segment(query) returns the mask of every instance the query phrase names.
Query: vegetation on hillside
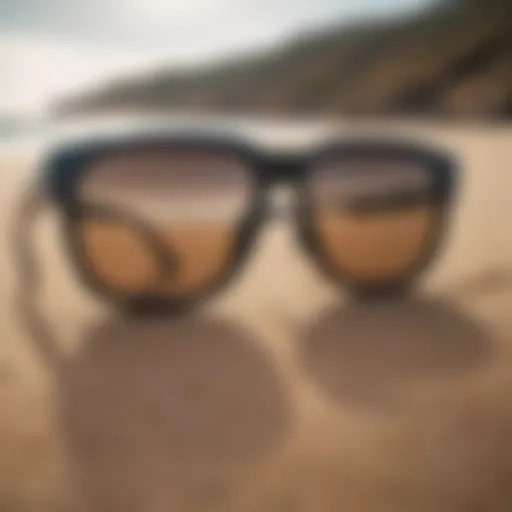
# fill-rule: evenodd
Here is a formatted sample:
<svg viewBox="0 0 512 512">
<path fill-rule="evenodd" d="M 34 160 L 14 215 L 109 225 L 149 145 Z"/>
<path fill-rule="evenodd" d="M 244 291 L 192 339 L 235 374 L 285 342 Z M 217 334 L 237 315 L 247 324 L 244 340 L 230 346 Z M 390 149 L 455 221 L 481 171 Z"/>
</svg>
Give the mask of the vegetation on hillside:
<svg viewBox="0 0 512 512">
<path fill-rule="evenodd" d="M 231 59 L 194 69 L 161 69 L 150 74 L 109 84 L 87 95 L 63 100 L 55 108 L 56 114 L 136 109 L 202 112 L 335 115 L 368 115 L 372 116 L 403 115 L 488 119 L 512 119 L 512 0 L 453 0 L 441 2 L 433 8 L 406 19 L 368 21 L 331 27 L 308 33 L 261 54 Z"/>
</svg>

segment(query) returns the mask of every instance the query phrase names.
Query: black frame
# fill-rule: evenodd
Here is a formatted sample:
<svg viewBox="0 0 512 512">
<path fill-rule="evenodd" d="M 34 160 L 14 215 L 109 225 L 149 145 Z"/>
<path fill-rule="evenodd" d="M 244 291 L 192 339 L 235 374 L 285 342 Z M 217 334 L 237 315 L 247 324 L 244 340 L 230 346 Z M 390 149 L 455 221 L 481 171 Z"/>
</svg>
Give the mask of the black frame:
<svg viewBox="0 0 512 512">
<path fill-rule="evenodd" d="M 405 292 L 422 271 L 432 262 L 445 230 L 448 210 L 456 183 L 456 165 L 454 159 L 443 151 L 413 142 L 395 139 L 352 139 L 330 140 L 315 148 L 296 153 L 263 150 L 255 144 L 237 138 L 207 134 L 181 135 L 154 134 L 129 136 L 107 140 L 91 140 L 57 149 L 46 161 L 43 177 L 45 189 L 55 201 L 61 213 L 68 252 L 78 274 L 84 284 L 122 309 L 131 312 L 179 312 L 189 308 L 226 285 L 242 269 L 268 210 L 268 190 L 276 184 L 284 182 L 293 185 L 298 194 L 298 208 L 295 213 L 299 239 L 325 275 L 335 280 L 355 296 L 379 296 Z M 252 203 L 237 229 L 235 247 L 221 275 L 191 294 L 178 298 L 155 296 L 127 296 L 114 290 L 95 277 L 86 255 L 77 225 L 84 218 L 90 219 L 92 215 L 113 215 L 126 213 L 109 211 L 82 203 L 77 192 L 80 180 L 87 172 L 92 163 L 103 156 L 127 149 L 155 149 L 192 148 L 228 152 L 241 160 L 251 174 L 253 182 Z M 424 167 L 432 176 L 433 185 L 427 199 L 440 210 L 439 221 L 426 238 L 426 246 L 412 266 L 397 281 L 376 285 L 359 285 L 353 282 L 328 259 L 314 225 L 313 204 L 308 183 L 312 171 L 323 160 L 333 155 L 350 158 L 356 156 L 376 156 L 408 159 Z M 150 227 L 128 218 L 143 236 L 151 238 Z M 397 197 L 385 207 L 399 207 L 409 205 L 411 198 Z M 158 252 L 158 240 L 152 240 L 153 245 Z M 422 204 L 427 201 L 423 195 Z"/>
</svg>

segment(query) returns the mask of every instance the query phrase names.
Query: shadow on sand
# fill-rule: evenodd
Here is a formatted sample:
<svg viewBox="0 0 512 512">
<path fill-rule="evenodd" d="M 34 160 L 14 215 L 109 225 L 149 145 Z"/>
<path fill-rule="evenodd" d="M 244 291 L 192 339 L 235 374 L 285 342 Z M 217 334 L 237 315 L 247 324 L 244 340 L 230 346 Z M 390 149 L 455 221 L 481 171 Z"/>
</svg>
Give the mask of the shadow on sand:
<svg viewBox="0 0 512 512">
<path fill-rule="evenodd" d="M 30 329 L 34 343 L 55 372 L 60 420 L 86 510 L 102 511 L 195 510 L 225 508 L 229 499 L 231 486 L 256 462 L 277 447 L 286 431 L 289 413 L 285 392 L 276 372 L 268 359 L 243 331 L 222 321 L 196 316 L 170 320 L 142 319 L 134 320 L 112 319 L 91 328 L 85 336 L 79 353 L 67 359 L 58 354 L 48 326 L 27 301 L 21 303 L 24 325 Z"/>
<path fill-rule="evenodd" d="M 381 301 L 351 304 L 329 311 L 307 329 L 300 343 L 300 360 L 307 373 L 322 390 L 341 404 L 376 408 L 390 406 L 408 386 L 426 379 L 438 379 L 477 369 L 489 359 L 492 353 L 492 341 L 484 329 L 448 302 L 418 299 Z"/>
</svg>

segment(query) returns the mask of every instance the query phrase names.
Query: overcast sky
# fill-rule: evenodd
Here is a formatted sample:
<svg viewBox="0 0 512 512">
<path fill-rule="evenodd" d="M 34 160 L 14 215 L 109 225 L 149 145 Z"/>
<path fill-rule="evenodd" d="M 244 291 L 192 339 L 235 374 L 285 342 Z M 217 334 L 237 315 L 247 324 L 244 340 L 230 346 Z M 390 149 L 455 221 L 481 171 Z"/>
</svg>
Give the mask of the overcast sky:
<svg viewBox="0 0 512 512">
<path fill-rule="evenodd" d="M 266 45 L 300 30 L 321 24 L 372 16 L 390 16 L 424 7 L 430 0 L 0 0 L 0 113 L 39 110 L 54 97 L 92 85 L 102 80 L 164 63 L 169 64 L 196 61 L 223 54 Z"/>
</svg>

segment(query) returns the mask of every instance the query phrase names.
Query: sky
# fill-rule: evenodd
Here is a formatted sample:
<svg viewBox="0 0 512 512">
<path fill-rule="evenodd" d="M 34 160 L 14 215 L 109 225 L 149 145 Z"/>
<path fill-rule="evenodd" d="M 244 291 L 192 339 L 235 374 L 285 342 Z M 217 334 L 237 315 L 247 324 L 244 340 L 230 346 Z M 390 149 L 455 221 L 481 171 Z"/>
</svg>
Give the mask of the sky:
<svg viewBox="0 0 512 512">
<path fill-rule="evenodd" d="M 264 47 L 306 29 L 335 22 L 372 17 L 393 16 L 423 8 L 430 0 L 0 0 L 0 67 L 3 77 L 0 81 L 0 115 L 40 112 L 55 98 L 89 88 L 108 80 L 165 65 L 178 65 L 199 62 L 227 54 Z"/>
</svg>

